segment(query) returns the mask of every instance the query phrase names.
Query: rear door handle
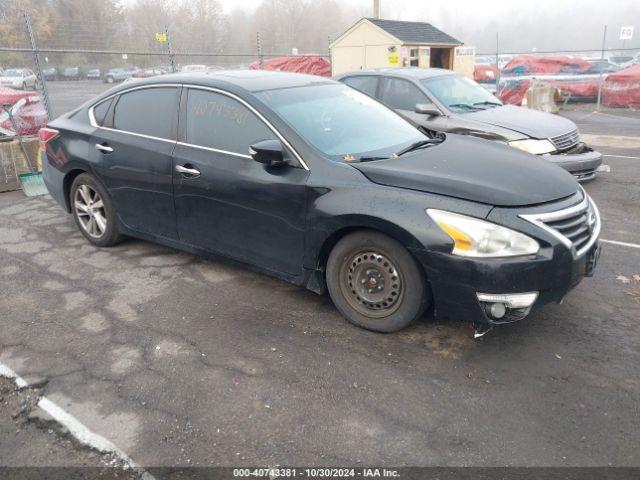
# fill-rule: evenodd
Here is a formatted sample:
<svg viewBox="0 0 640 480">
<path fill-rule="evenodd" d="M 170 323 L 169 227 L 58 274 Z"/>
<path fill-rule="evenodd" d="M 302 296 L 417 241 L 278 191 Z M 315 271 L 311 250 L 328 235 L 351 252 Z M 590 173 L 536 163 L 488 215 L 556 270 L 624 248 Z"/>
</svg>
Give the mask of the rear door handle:
<svg viewBox="0 0 640 480">
<path fill-rule="evenodd" d="M 198 170 L 194 168 L 190 168 L 180 165 L 176 165 L 175 170 L 179 173 L 190 176 L 195 177 L 200 176 L 201 172 Z"/>
<path fill-rule="evenodd" d="M 102 144 L 96 144 L 95 146 L 96 150 L 97 150 L 104 153 L 111 153 L 113 152 L 113 148 L 110 147 Z"/>
</svg>

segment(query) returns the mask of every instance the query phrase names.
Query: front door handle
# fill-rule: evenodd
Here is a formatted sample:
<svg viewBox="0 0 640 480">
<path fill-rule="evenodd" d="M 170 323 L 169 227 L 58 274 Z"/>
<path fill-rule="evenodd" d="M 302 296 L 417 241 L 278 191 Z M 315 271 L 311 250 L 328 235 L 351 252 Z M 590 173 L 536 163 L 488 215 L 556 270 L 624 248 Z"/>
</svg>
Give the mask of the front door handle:
<svg viewBox="0 0 640 480">
<path fill-rule="evenodd" d="M 100 144 L 96 144 L 95 146 L 96 150 L 97 150 L 104 153 L 112 153 L 114 149 L 106 145 Z"/>
<path fill-rule="evenodd" d="M 180 165 L 176 165 L 175 170 L 179 173 L 190 176 L 195 177 L 200 176 L 201 172 L 198 170 L 194 168 L 190 168 Z"/>
</svg>

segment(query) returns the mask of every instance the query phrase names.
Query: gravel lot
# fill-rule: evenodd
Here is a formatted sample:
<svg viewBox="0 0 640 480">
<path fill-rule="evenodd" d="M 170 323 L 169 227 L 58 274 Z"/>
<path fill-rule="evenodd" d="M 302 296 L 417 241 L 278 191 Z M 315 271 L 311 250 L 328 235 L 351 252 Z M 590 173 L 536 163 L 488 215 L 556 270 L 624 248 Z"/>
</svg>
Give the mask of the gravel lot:
<svg viewBox="0 0 640 480">
<path fill-rule="evenodd" d="M 95 249 L 84 240 L 72 221 L 49 197 L 26 198 L 20 193 L 0 194 L 0 361 L 27 379 L 47 379 L 39 391 L 143 466 L 238 465 L 340 465 L 419 466 L 427 465 L 496 466 L 640 466 L 640 349 L 640 249 L 606 243 L 595 278 L 585 279 L 561 305 L 551 305 L 520 323 L 497 328 L 476 342 L 465 323 L 440 323 L 427 316 L 417 325 L 401 333 L 382 335 L 355 328 L 342 319 L 328 299 L 219 259 L 211 261 L 134 239 L 110 249 Z M 611 172 L 584 186 L 602 209 L 604 239 L 640 244 L 640 119 L 575 109 L 567 112 L 606 156 Z M 49 84 L 55 111 L 61 113 L 107 87 L 100 82 L 76 82 L 72 93 L 60 81 Z M 20 442 L 0 441 L 2 464 L 27 465 L 33 453 L 20 447 L 24 442 L 37 441 L 50 433 L 31 427 Z M 43 457 L 42 462 L 74 462 L 72 453 L 63 451 Z M 611 140 L 612 136 L 636 137 L 637 142 Z M 0 403 L 0 433 L 2 424 L 7 403 Z"/>
</svg>

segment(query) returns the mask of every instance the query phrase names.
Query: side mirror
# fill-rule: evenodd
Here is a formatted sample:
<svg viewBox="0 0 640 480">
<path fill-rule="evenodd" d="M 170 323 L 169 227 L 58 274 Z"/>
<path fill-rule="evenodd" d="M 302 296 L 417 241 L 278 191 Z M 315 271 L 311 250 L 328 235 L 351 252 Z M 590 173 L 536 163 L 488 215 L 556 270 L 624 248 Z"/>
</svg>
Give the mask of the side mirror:
<svg viewBox="0 0 640 480">
<path fill-rule="evenodd" d="M 415 113 L 428 115 L 429 116 L 440 116 L 442 115 L 440 111 L 432 104 L 416 104 L 414 109 Z"/>
<path fill-rule="evenodd" d="M 280 166 L 285 165 L 289 162 L 285 159 L 283 146 L 279 140 L 263 140 L 249 147 L 249 153 L 255 162 L 261 163 L 267 166 Z"/>
</svg>

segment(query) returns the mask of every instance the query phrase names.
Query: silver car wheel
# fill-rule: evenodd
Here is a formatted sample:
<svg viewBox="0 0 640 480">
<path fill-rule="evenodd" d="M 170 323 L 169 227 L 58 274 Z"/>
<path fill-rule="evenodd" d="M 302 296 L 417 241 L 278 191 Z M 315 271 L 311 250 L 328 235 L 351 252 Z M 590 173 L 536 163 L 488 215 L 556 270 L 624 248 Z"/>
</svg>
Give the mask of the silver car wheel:
<svg viewBox="0 0 640 480">
<path fill-rule="evenodd" d="M 88 185 L 84 184 L 79 186 L 76 190 L 74 197 L 74 211 L 79 223 L 85 232 L 90 236 L 94 238 L 99 238 L 103 236 L 107 228 L 107 222 L 105 209 L 103 200 L 95 189 Z"/>
</svg>

